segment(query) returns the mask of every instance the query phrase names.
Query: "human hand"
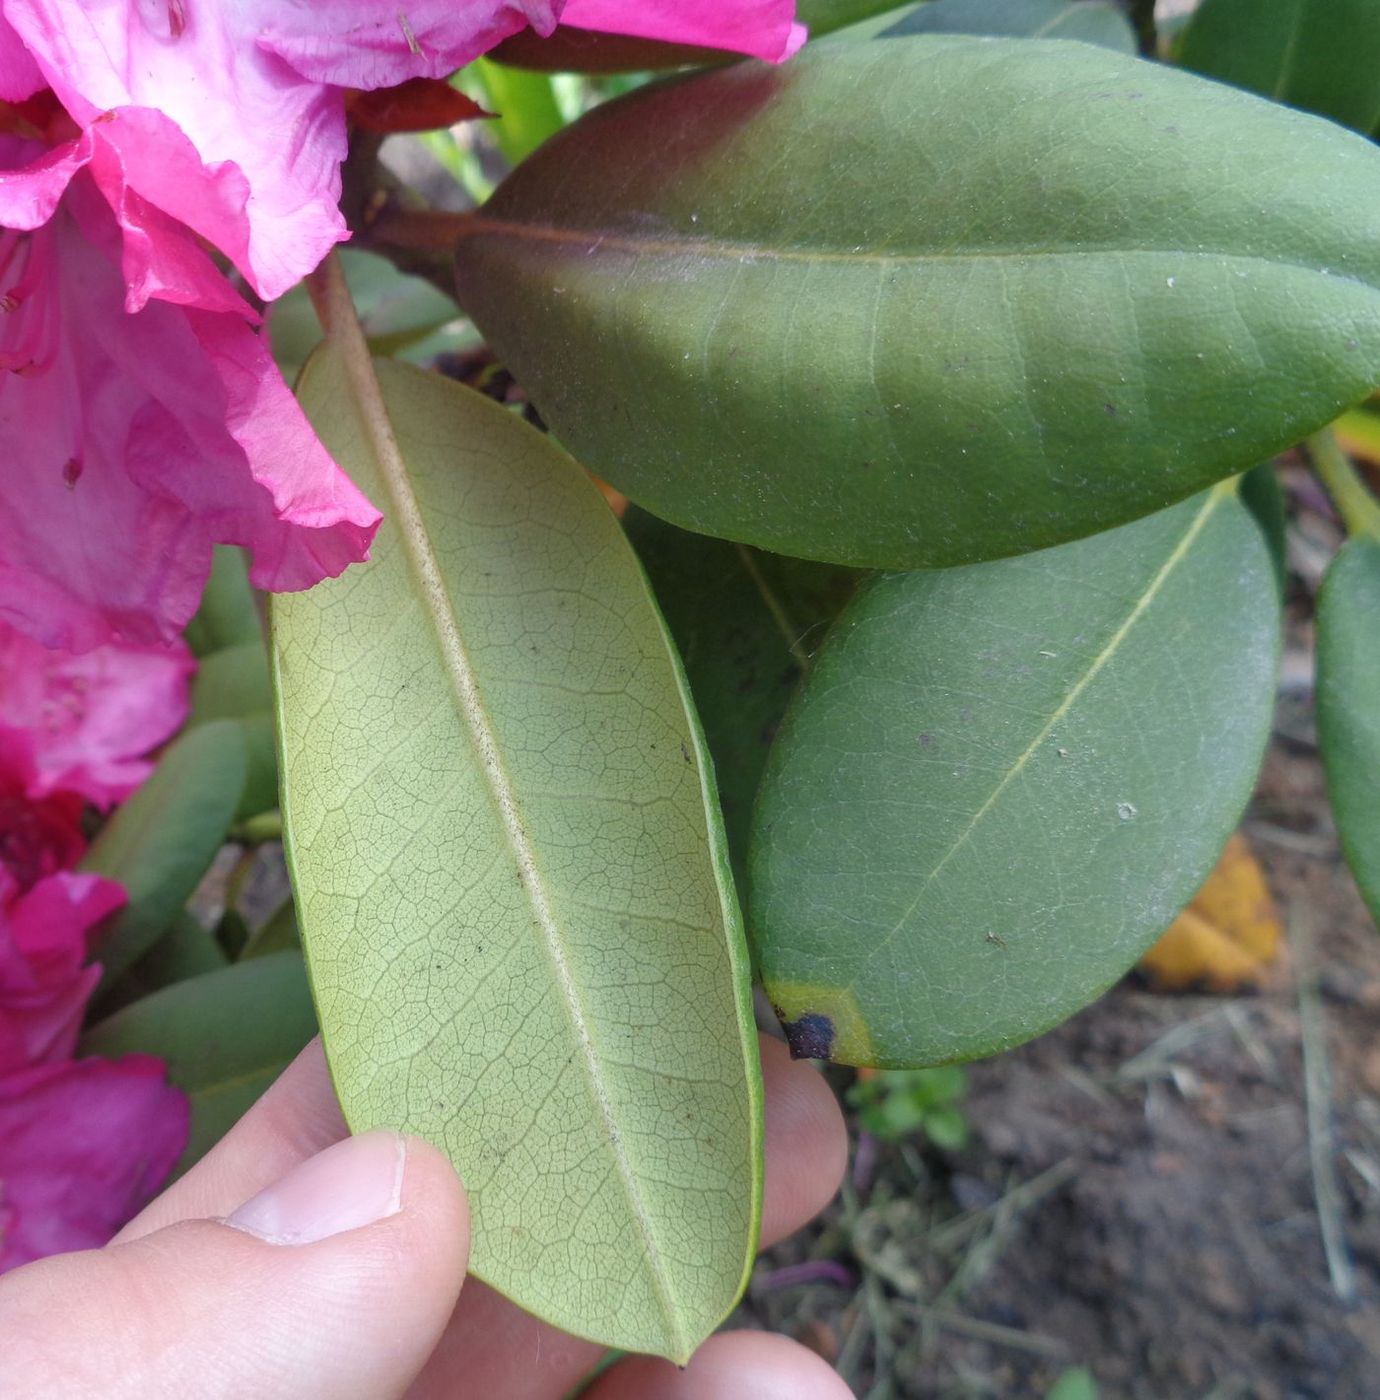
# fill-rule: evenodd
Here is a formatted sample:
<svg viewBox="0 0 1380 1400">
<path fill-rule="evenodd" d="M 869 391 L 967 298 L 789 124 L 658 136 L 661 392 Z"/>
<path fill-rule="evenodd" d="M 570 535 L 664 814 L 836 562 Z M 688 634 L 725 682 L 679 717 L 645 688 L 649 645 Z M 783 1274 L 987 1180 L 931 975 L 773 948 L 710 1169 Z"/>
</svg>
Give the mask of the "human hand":
<svg viewBox="0 0 1380 1400">
<path fill-rule="evenodd" d="M 0 1278 L 0 1392 L 17 1400 L 162 1400 L 270 1400 L 380 1400 L 405 1394 L 415 1400 L 562 1400 L 597 1363 L 602 1349 L 543 1324 L 465 1274 L 470 1229 L 464 1192 L 447 1159 L 423 1141 L 381 1131 L 348 1138 L 318 1042 L 312 1043 L 217 1148 L 145 1210 L 105 1249 L 46 1258 Z M 628 1357 L 610 1368 L 586 1392 L 587 1400 L 839 1400 L 850 1392 L 823 1360 L 786 1337 L 731 1331 L 710 1338 L 683 1371 L 657 1358 Z M 837 1103 L 819 1076 L 764 1037 L 766 1165 L 762 1236 L 767 1245 L 805 1224 L 832 1196 L 844 1168 L 847 1144 Z"/>
</svg>

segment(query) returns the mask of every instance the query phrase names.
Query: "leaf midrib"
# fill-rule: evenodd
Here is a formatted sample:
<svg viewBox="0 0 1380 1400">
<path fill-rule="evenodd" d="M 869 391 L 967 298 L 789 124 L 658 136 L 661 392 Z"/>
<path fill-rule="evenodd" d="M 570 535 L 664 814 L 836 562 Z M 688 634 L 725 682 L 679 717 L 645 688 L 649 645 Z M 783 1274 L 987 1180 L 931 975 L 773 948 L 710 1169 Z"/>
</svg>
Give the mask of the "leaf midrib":
<svg viewBox="0 0 1380 1400">
<path fill-rule="evenodd" d="M 1079 677 L 1033 739 L 1003 775 L 990 794 L 924 878 L 910 903 L 894 924 L 861 961 L 859 972 L 848 984 L 846 991 L 854 990 L 862 966 L 882 952 L 910 922 L 926 893 L 953 857 L 964 846 L 1013 781 L 1023 773 L 1032 758 L 1114 656 L 1141 618 L 1146 614 L 1180 563 L 1184 560 L 1219 504 L 1237 491 L 1234 478 L 1213 488 L 1179 541 L 1156 572 L 1117 629 Z"/>
<path fill-rule="evenodd" d="M 459 712 L 481 764 L 491 797 L 544 940 L 623 1190 L 645 1246 L 647 1265 L 676 1356 L 688 1356 L 690 1347 L 649 1212 L 631 1163 L 622 1148 L 622 1134 L 599 1072 L 599 1057 L 565 945 L 565 940 L 541 874 L 537 854 L 524 825 L 515 788 L 473 666 L 457 626 L 449 592 L 384 401 L 368 349 L 361 337 L 342 338 L 340 350 L 392 509 L 392 517 L 438 644 L 443 667 Z"/>
<path fill-rule="evenodd" d="M 808 247 L 798 244 L 769 245 L 748 240 L 699 237 L 649 237 L 607 230 L 558 226 L 537 221 L 492 219 L 480 211 L 467 217 L 458 241 L 492 235 L 504 238 L 578 247 L 588 256 L 605 249 L 649 256 L 716 258 L 742 263 L 755 261 L 812 264 L 872 265 L 1021 260 L 1092 259 L 1102 257 L 1173 257 L 1258 264 L 1302 271 L 1356 285 L 1372 292 L 1380 291 L 1380 285 L 1329 264 L 1325 267 L 1300 259 L 1218 248 L 1196 247 L 1121 246 L 1116 244 L 1080 244 L 1026 248 L 1014 246 L 973 249 L 918 250 L 906 249 L 893 251 L 859 248 Z"/>
</svg>

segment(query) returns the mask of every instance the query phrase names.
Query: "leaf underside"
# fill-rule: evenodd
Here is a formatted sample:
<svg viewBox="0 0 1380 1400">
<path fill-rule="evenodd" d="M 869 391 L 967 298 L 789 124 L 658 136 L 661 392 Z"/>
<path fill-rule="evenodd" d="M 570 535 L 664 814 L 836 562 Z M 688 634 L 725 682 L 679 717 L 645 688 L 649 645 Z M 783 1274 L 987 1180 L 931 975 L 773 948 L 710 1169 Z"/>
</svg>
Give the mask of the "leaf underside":
<svg viewBox="0 0 1380 1400">
<path fill-rule="evenodd" d="M 371 562 L 309 592 L 274 599 L 273 631 L 288 838 L 302 935 L 331 1069 L 352 1129 L 389 1125 L 422 1134 L 449 1152 L 468 1185 L 474 1217 L 472 1271 L 529 1310 L 567 1330 L 608 1344 L 684 1359 L 736 1302 L 754 1246 L 758 1206 L 759 1094 L 744 945 L 698 731 L 687 713 L 683 681 L 629 545 L 592 482 L 560 450 L 504 409 L 458 385 L 389 361 L 375 365 L 383 401 L 371 415 L 357 370 L 329 343 L 306 368 L 300 396 L 328 448 L 386 513 Z"/>
<path fill-rule="evenodd" d="M 1268 732 L 1277 641 L 1277 596 L 1267 549 L 1255 521 L 1229 484 L 1129 526 L 1039 554 L 950 570 L 878 577 L 843 613 L 782 725 L 759 795 L 750 854 L 749 925 L 761 974 L 799 1050 L 856 1063 L 902 1066 L 968 1059 L 1010 1047 L 1060 1022 L 1126 971 L 1202 884 L 1248 797 Z"/>
</svg>

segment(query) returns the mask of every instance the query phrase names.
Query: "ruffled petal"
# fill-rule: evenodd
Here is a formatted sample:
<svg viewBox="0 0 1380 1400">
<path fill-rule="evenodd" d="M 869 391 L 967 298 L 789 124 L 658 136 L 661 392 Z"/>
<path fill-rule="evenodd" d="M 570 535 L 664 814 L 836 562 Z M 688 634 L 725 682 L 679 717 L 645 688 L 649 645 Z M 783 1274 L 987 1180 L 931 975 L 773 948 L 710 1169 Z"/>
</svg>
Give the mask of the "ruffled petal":
<svg viewBox="0 0 1380 1400">
<path fill-rule="evenodd" d="M 74 793 L 103 808 L 126 798 L 152 772 L 152 762 L 143 756 L 174 734 L 187 717 L 189 682 L 196 662 L 181 640 L 165 646 L 110 643 L 81 654 L 51 650 L 0 623 L 0 733 L 9 730 L 27 745 L 33 769 L 26 796 L 37 800 L 57 792 Z"/>
<path fill-rule="evenodd" d="M 120 231 L 92 181 L 83 173 L 71 183 L 64 206 L 50 223 L 28 235 L 0 234 L 0 294 L 10 293 L 10 309 L 0 316 L 0 439 L 13 446 L 0 481 L 0 618 L 49 647 L 81 652 L 110 641 L 170 642 L 197 607 L 215 542 L 240 543 L 254 554 L 253 579 L 263 587 L 305 588 L 363 558 L 381 517 L 320 446 L 259 337 L 242 316 L 150 300 L 134 315 L 125 310 Z"/>
</svg>

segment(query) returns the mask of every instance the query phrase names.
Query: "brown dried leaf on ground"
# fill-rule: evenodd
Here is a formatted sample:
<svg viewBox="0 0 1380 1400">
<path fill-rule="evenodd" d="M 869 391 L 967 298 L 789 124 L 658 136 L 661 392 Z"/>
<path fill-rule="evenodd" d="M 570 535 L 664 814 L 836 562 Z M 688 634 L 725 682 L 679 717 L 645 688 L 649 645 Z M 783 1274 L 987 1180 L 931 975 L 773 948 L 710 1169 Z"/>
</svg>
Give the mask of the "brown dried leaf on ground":
<svg viewBox="0 0 1380 1400">
<path fill-rule="evenodd" d="M 1246 839 L 1239 832 L 1232 835 L 1214 871 L 1189 906 L 1139 963 L 1155 990 L 1176 991 L 1199 987 L 1226 993 L 1258 985 L 1266 968 L 1275 960 L 1280 932 L 1274 904 L 1262 871 Z"/>
</svg>

